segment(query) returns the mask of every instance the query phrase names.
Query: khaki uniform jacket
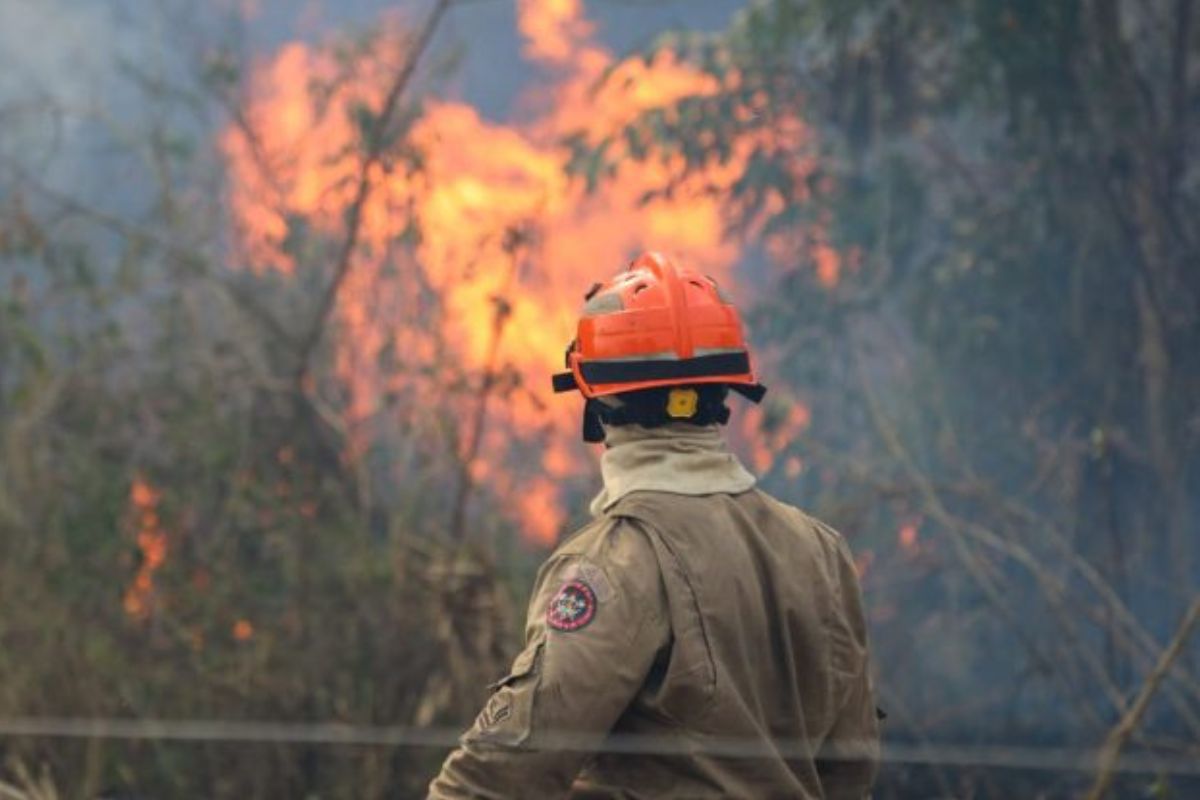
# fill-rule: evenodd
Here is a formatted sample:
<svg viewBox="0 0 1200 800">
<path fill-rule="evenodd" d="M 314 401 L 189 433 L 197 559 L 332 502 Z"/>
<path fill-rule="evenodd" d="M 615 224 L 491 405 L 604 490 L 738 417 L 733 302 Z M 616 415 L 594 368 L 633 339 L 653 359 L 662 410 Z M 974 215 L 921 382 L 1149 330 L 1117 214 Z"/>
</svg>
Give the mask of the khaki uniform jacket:
<svg viewBox="0 0 1200 800">
<path fill-rule="evenodd" d="M 740 493 L 690 496 L 635 490 L 558 548 L 539 573 L 528 615 L 525 647 L 429 788 L 431 798 L 624 797 L 862 798 L 868 795 L 878 760 L 878 734 L 860 592 L 851 557 L 842 537 L 820 522 L 754 488 Z"/>
</svg>

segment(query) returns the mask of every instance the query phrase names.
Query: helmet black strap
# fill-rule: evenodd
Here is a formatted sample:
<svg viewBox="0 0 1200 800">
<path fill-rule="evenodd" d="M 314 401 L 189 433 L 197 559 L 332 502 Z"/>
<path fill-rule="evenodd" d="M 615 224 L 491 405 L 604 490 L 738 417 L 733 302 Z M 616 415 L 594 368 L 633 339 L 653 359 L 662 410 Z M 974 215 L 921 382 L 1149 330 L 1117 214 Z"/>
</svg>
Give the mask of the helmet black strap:
<svg viewBox="0 0 1200 800">
<path fill-rule="evenodd" d="M 699 426 L 727 423 L 730 417 L 730 410 L 725 402 L 730 387 L 723 384 L 708 384 L 686 386 L 699 394 L 695 412 L 688 418 L 672 417 L 667 411 L 669 393 L 674 387 L 662 387 L 623 393 L 616 396 L 620 401 L 618 405 L 611 405 L 594 398 L 586 400 L 583 415 L 583 440 L 589 442 L 599 442 L 604 440 L 604 425 L 617 426 L 635 424 L 651 429 L 675 422 L 682 422 Z M 749 393 L 761 399 L 764 390 Z M 762 387 L 746 387 L 752 389 Z"/>
<path fill-rule="evenodd" d="M 739 384 L 731 384 L 729 388 L 756 404 L 760 403 L 767 392 L 767 388 L 762 383 L 756 383 L 751 385 Z"/>
</svg>

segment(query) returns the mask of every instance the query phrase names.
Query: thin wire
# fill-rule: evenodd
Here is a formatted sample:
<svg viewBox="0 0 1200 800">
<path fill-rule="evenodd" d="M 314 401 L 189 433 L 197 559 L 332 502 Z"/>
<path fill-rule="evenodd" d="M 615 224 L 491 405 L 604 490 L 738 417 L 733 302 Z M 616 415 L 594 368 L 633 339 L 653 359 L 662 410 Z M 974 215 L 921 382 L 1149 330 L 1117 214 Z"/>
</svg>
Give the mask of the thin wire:
<svg viewBox="0 0 1200 800">
<path fill-rule="evenodd" d="M 0 719 L 0 736 L 19 737 L 152 740 L 186 742 L 247 742 L 431 748 L 449 748 L 459 743 L 459 729 L 286 722 L 33 717 Z M 680 755 L 688 754 L 740 758 L 809 758 L 814 749 L 804 740 L 777 740 L 770 742 L 706 737 L 699 739 L 645 735 L 611 734 L 598 744 L 594 736 L 573 732 L 543 733 L 542 750 L 581 751 L 626 754 Z M 885 742 L 880 759 L 888 764 L 993 767 L 1042 770 L 1094 771 L 1098 764 L 1099 750 L 976 745 L 914 745 Z M 1200 776 L 1200 757 L 1134 753 L 1121 756 L 1117 769 L 1126 773 L 1152 773 L 1162 775 Z M 861 758 L 862 746 L 847 742 L 841 749 L 841 758 Z"/>
</svg>

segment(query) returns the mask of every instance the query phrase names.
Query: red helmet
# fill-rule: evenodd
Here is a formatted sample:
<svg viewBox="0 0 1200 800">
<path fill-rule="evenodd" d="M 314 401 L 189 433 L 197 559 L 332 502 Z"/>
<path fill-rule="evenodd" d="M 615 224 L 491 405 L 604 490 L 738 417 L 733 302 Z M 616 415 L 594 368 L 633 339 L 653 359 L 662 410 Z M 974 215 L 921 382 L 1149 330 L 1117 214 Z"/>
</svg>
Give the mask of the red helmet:
<svg viewBox="0 0 1200 800">
<path fill-rule="evenodd" d="M 607 283 L 597 284 L 587 293 L 576 336 L 567 351 L 566 364 L 570 371 L 554 375 L 555 392 L 577 389 L 589 400 L 589 411 L 599 411 L 594 398 L 658 388 L 711 385 L 728 386 L 757 403 L 766 391 L 755 379 L 738 312 L 713 279 L 677 266 L 663 254 L 647 252 Z M 670 396 L 671 418 L 687 419 L 689 415 L 674 411 L 696 409 L 695 390 L 687 397 Z M 590 436 L 585 414 L 585 439 L 594 440 L 597 426 L 593 420 Z"/>
</svg>

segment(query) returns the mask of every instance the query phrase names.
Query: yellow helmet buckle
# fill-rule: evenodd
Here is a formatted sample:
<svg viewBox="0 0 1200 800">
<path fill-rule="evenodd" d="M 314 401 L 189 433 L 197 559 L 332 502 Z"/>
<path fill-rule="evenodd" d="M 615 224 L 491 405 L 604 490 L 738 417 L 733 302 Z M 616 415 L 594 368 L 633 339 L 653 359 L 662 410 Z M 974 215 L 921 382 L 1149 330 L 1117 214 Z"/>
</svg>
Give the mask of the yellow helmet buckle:
<svg viewBox="0 0 1200 800">
<path fill-rule="evenodd" d="M 666 409 L 667 415 L 674 419 L 687 419 L 695 416 L 698 406 L 698 393 L 695 389 L 687 388 L 674 388 L 669 391 Z"/>
</svg>

